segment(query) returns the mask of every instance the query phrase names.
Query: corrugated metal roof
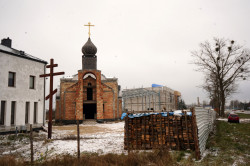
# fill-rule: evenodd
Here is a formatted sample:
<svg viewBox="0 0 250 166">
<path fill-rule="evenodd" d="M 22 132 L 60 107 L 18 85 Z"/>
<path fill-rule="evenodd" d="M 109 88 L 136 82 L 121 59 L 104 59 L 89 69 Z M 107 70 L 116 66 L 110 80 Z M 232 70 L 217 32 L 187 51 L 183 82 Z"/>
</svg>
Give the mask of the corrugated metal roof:
<svg viewBox="0 0 250 166">
<path fill-rule="evenodd" d="M 0 44 L 0 52 L 3 52 L 11 55 L 18 56 L 18 57 L 27 59 L 39 62 L 46 64 L 48 63 L 48 62 L 33 56 L 28 54 L 23 51 L 14 49 L 15 48 L 11 48 Z"/>
</svg>

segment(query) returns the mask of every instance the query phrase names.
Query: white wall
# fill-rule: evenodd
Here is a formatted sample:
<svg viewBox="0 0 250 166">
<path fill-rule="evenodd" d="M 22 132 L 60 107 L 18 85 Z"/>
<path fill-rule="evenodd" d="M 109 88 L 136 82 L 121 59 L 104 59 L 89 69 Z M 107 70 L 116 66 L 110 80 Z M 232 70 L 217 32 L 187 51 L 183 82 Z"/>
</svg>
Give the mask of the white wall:
<svg viewBox="0 0 250 166">
<path fill-rule="evenodd" d="M 0 101 L 4 100 L 6 102 L 5 125 L 6 127 L 11 126 L 11 101 L 16 101 L 16 107 L 15 126 L 25 125 L 25 108 L 26 102 L 30 102 L 30 106 L 29 123 L 33 124 L 34 101 L 38 103 L 37 120 L 38 125 L 43 123 L 44 101 L 44 78 L 40 78 L 39 75 L 44 73 L 44 68 L 45 64 L 38 62 L 26 59 L 11 55 L 0 52 Z M 15 87 L 8 87 L 8 76 L 9 72 L 16 72 Z M 35 76 L 35 89 L 29 89 L 29 83 L 30 75 Z"/>
<path fill-rule="evenodd" d="M 150 95 L 146 95 L 146 94 L 141 97 L 142 96 L 127 98 L 123 98 L 124 109 L 126 109 L 129 111 L 147 111 L 148 108 L 154 108 L 155 111 L 162 111 L 164 108 L 165 107 L 167 111 L 173 110 L 177 109 L 174 107 L 176 106 L 174 94 L 174 90 L 164 86 L 165 87 L 157 87 L 151 88 L 153 87 L 145 88 L 151 91 L 153 90 L 158 94 Z M 160 100 L 159 97 L 159 92 L 160 94 Z M 172 98 L 172 101 L 169 99 Z"/>
</svg>

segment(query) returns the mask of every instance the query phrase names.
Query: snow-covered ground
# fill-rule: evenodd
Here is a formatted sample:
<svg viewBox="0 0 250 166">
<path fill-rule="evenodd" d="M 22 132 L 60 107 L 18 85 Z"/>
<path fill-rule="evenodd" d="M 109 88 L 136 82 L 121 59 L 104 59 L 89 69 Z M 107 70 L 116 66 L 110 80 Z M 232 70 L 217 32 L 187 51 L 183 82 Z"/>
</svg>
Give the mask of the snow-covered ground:
<svg viewBox="0 0 250 166">
<path fill-rule="evenodd" d="M 125 153 L 123 144 L 124 140 L 124 122 L 120 122 L 116 123 L 112 123 L 98 124 L 99 123 L 88 125 L 80 125 L 80 152 L 88 152 L 101 154 L 112 153 L 116 153 L 118 154 Z M 77 153 L 77 141 L 75 140 L 76 136 L 76 125 L 69 125 L 65 126 L 53 126 L 52 139 L 47 141 L 47 132 L 40 131 L 34 139 L 34 145 L 35 159 L 46 157 L 52 157 L 58 154 L 71 154 L 73 155 Z M 30 148 L 29 139 L 27 138 L 20 141 L 14 141 L 14 143 L 4 148 L 0 148 L 0 154 L 15 154 L 21 157 L 28 158 L 30 157 Z M 8 142 L 8 136 L 1 136 L 0 144 L 3 145 Z"/>
<path fill-rule="evenodd" d="M 80 128 L 86 128 L 91 127 L 91 128 L 95 127 L 99 129 L 98 131 L 93 131 L 93 133 L 81 133 L 80 148 L 81 152 L 92 152 L 101 154 L 112 153 L 121 153 L 125 152 L 123 144 L 124 140 L 124 122 L 121 122 L 117 123 L 98 124 L 90 125 L 80 125 Z M 68 153 L 73 154 L 77 152 L 77 144 L 76 140 L 55 140 L 49 145 L 55 148 L 55 152 L 60 154 L 63 153 Z M 59 139 L 65 137 L 61 134 L 61 130 L 54 130 L 55 132 L 54 136 L 52 137 L 58 139 L 58 134 L 59 136 L 60 134 Z M 102 129 L 100 132 L 100 127 Z"/>
<path fill-rule="evenodd" d="M 240 123 L 250 123 L 250 119 L 249 119 L 243 118 L 245 119 L 241 118 L 240 119 Z M 229 118 L 219 118 L 216 120 L 222 121 L 226 121 L 227 123 L 228 119 Z"/>
<path fill-rule="evenodd" d="M 124 149 L 124 120 L 119 122 L 105 123 L 80 124 L 80 149 L 81 153 L 96 153 L 100 154 L 115 153 L 119 154 L 127 152 Z M 34 132 L 34 154 L 35 160 L 45 158 L 49 158 L 53 157 L 57 155 L 66 154 L 76 155 L 77 151 L 76 131 L 77 125 L 67 125 L 63 126 L 53 126 L 52 137 L 51 141 L 47 139 L 47 132 L 41 131 L 38 133 Z M 19 157 L 29 160 L 30 158 L 30 142 L 28 134 L 23 136 L 20 133 L 19 136 L 9 135 L 0 136 L 0 155 L 13 154 Z M 240 119 L 240 123 L 250 123 L 250 119 Z M 219 120 L 227 121 L 227 118 L 219 118 Z"/>
</svg>

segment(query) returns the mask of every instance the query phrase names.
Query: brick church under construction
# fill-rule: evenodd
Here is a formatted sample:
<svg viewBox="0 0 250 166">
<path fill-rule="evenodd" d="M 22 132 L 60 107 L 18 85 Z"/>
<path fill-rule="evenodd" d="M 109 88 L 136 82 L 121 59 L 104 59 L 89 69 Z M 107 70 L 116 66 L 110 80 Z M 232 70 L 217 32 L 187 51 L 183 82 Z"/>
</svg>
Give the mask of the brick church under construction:
<svg viewBox="0 0 250 166">
<path fill-rule="evenodd" d="M 97 49 L 95 45 L 94 45 L 89 36 L 88 40 L 82 48 L 82 69 L 77 72 L 79 73 L 70 78 L 62 78 L 60 81 L 60 92 L 56 98 L 56 111 L 55 116 L 56 122 L 60 122 L 64 124 L 69 124 L 76 123 L 76 119 L 80 121 L 80 123 L 87 119 L 94 119 L 98 122 L 101 122 L 111 120 L 115 120 L 121 117 L 122 109 L 122 99 L 119 95 L 120 89 L 117 78 L 107 78 L 103 75 L 102 75 L 100 70 L 97 70 L 97 55 L 96 57 Z"/>
</svg>

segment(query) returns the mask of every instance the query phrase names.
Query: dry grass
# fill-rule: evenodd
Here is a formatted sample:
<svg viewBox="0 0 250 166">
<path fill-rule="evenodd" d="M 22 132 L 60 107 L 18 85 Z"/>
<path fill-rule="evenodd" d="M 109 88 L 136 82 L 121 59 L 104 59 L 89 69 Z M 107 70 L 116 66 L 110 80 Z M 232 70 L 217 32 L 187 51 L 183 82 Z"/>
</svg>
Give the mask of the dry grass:
<svg viewBox="0 0 250 166">
<path fill-rule="evenodd" d="M 23 160 L 16 160 L 16 157 L 11 155 L 6 155 L 1 157 L 0 158 L 0 165 L 3 166 L 25 166 L 29 164 Z"/>
<path fill-rule="evenodd" d="M 80 126 L 80 133 L 83 134 L 91 134 L 101 132 L 108 132 L 112 130 L 106 128 L 95 126 Z M 53 130 L 60 130 L 69 131 L 68 135 L 69 134 L 72 135 L 76 135 L 77 133 L 77 128 L 75 124 L 75 126 L 71 126 L 72 125 L 68 126 L 53 126 Z"/>
<path fill-rule="evenodd" d="M 48 161 L 44 161 L 40 163 L 35 161 L 35 165 L 42 166 L 76 166 L 80 165 L 89 166 L 125 166 L 130 165 L 128 166 L 147 165 L 156 165 L 160 166 L 171 165 L 175 165 L 176 161 L 173 158 L 168 151 L 161 151 L 157 150 L 153 152 L 149 152 L 137 153 L 138 152 L 131 153 L 127 155 L 121 154 L 123 155 L 111 154 L 102 155 L 92 154 L 82 154 L 82 155 L 79 161 L 78 161 L 76 157 L 68 155 L 58 156 Z M 16 161 L 14 157 L 9 156 L 5 156 L 0 158 L 0 165 L 7 166 L 17 166 L 29 165 L 31 164 L 23 161 Z"/>
</svg>

